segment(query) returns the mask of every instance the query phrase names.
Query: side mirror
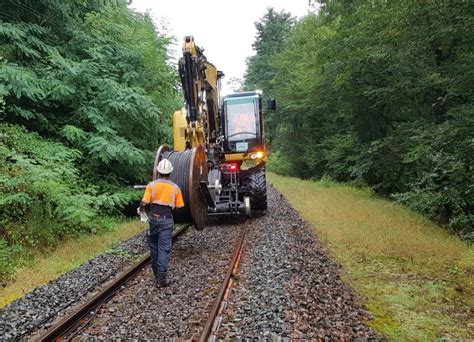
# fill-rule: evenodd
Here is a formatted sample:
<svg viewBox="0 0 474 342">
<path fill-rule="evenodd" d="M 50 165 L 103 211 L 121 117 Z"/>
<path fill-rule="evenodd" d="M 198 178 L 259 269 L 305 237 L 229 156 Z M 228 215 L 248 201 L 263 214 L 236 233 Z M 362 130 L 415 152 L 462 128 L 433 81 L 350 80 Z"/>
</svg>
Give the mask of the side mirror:
<svg viewBox="0 0 474 342">
<path fill-rule="evenodd" d="M 270 110 L 276 110 L 276 100 L 273 98 L 269 98 L 267 101 L 267 109 Z"/>
</svg>

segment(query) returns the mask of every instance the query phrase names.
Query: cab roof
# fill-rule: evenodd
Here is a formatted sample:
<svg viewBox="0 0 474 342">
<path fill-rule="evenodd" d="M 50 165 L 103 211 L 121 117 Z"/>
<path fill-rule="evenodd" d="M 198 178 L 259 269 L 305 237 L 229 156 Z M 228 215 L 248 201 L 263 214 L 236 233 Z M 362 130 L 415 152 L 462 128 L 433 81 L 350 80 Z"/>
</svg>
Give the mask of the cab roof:
<svg viewBox="0 0 474 342">
<path fill-rule="evenodd" d="M 223 97 L 224 100 L 228 98 L 246 97 L 261 97 L 261 94 L 257 92 L 253 91 L 248 91 L 250 92 L 242 92 L 229 94 Z"/>
</svg>

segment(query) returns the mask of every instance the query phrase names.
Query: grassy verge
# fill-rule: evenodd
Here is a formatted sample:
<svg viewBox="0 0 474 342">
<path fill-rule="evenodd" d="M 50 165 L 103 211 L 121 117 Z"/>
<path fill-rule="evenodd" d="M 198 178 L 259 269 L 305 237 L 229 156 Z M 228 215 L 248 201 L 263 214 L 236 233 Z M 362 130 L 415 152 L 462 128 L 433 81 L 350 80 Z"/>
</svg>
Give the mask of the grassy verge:
<svg viewBox="0 0 474 342">
<path fill-rule="evenodd" d="M 335 259 L 343 265 L 345 281 L 365 297 L 365 305 L 376 317 L 369 324 L 392 340 L 474 339 L 474 250 L 442 228 L 398 205 L 376 197 L 368 190 L 327 182 L 315 182 L 280 176 L 270 173 L 268 179 L 290 202 L 314 228 L 318 236 L 325 242 Z"/>
<path fill-rule="evenodd" d="M 95 235 L 89 235 L 72 240 L 67 240 L 61 243 L 55 251 L 47 255 L 41 254 L 36 255 L 32 264 L 17 271 L 14 276 L 12 281 L 8 283 L 6 287 L 0 288 L 0 308 L 3 307 L 36 287 L 44 284 L 64 273 L 77 267 L 98 254 L 102 253 L 116 243 L 127 239 L 135 235 L 145 229 L 145 225 L 136 220 L 118 225 L 114 230 Z"/>
</svg>

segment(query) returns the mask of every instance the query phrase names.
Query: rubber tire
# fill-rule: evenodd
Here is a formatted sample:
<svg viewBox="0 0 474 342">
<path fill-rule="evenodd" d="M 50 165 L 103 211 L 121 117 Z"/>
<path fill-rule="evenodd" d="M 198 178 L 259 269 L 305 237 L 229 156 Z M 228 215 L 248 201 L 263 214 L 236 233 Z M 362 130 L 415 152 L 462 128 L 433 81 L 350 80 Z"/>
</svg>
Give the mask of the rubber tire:
<svg viewBox="0 0 474 342">
<path fill-rule="evenodd" d="M 248 191 L 250 199 L 252 211 L 257 210 L 267 210 L 267 196 L 266 179 L 265 168 L 257 168 L 254 170 L 252 170 L 247 179 L 247 183 Z"/>
</svg>

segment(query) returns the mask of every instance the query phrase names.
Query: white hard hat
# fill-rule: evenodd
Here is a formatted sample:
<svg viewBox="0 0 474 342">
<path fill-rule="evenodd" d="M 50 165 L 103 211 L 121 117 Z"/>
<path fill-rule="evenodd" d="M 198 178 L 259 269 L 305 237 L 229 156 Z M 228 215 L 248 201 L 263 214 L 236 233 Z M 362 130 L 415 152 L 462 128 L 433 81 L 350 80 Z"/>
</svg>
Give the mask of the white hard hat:
<svg viewBox="0 0 474 342">
<path fill-rule="evenodd" d="M 157 170 L 159 173 L 164 175 L 169 174 L 173 171 L 173 166 L 171 162 L 167 159 L 162 159 L 159 163 L 157 167 Z"/>
</svg>

